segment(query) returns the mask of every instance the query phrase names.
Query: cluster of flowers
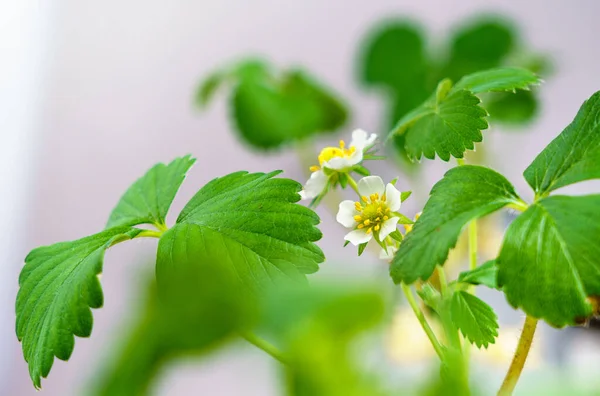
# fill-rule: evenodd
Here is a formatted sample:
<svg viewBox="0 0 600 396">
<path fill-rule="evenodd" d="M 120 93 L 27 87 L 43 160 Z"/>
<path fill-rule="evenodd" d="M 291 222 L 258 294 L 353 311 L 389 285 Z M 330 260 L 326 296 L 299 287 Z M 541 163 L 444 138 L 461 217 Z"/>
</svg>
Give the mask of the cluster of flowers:
<svg viewBox="0 0 600 396">
<path fill-rule="evenodd" d="M 314 205 L 320 201 L 327 193 L 339 185 L 343 188 L 349 185 L 358 195 L 357 201 L 345 200 L 340 203 L 336 220 L 345 227 L 352 230 L 345 235 L 346 244 L 350 243 L 358 247 L 359 255 L 363 252 L 369 242 L 374 239 L 382 249 L 379 258 L 388 260 L 392 258 L 404 236 L 397 229 L 398 224 L 405 224 L 406 231 L 410 230 L 412 222 L 399 212 L 403 198 L 408 196 L 411 192 L 401 193 L 395 186 L 395 181 L 385 184 L 381 177 L 372 175 L 363 165 L 364 160 L 381 158 L 374 155 L 373 149 L 377 139 L 377 134 L 368 134 L 359 128 L 353 132 L 349 148 L 342 139 L 338 147 L 325 147 L 318 156 L 319 165 L 310 167 L 311 176 L 300 193 L 301 197 L 306 200 L 311 199 Z M 357 183 L 352 176 L 352 172 L 363 176 Z"/>
</svg>

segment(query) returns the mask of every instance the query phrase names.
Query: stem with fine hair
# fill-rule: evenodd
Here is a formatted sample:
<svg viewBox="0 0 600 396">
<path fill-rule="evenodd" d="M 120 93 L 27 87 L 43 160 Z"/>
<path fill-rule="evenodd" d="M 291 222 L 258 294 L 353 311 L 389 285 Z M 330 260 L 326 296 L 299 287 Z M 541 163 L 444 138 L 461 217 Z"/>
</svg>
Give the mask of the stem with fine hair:
<svg viewBox="0 0 600 396">
<path fill-rule="evenodd" d="M 516 350 L 512 361 L 502 385 L 498 393 L 498 396 L 508 396 L 512 395 L 515 387 L 519 379 L 523 369 L 533 341 L 538 320 L 527 315 L 525 322 L 519 341 L 518 346 Z"/>
<path fill-rule="evenodd" d="M 435 334 L 429 325 L 423 313 L 415 299 L 410 286 L 403 283 L 402 282 L 401 287 L 406 297 L 408 302 L 426 334 L 428 337 L 435 351 L 441 360 L 444 358 L 443 349 L 437 338 Z"/>
</svg>

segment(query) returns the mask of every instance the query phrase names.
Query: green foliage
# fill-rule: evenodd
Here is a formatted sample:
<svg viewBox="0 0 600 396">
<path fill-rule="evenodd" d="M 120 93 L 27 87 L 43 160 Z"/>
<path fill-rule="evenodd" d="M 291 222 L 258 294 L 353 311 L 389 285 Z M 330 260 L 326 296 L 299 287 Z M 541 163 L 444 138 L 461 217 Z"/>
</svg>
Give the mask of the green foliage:
<svg viewBox="0 0 600 396">
<path fill-rule="evenodd" d="M 392 132 L 394 134 L 405 134 L 405 147 L 408 157 L 412 160 L 420 160 L 422 155 L 430 159 L 434 159 L 436 152 L 443 161 L 448 161 L 451 155 L 457 158 L 462 158 L 465 151 L 474 148 L 474 142 L 482 141 L 481 130 L 486 129 L 488 125 L 484 118 L 488 113 L 479 105 L 480 100 L 467 90 L 448 91 L 449 80 L 445 80 L 440 83 L 436 96 L 430 99 L 421 106 L 417 112 L 411 112 L 401 119 Z"/>
<path fill-rule="evenodd" d="M 474 143 L 482 141 L 481 130 L 487 129 L 488 125 L 485 119 L 487 112 L 479 105 L 480 99 L 474 95 L 488 92 L 524 89 L 530 85 L 539 83 L 539 78 L 527 70 L 515 68 L 500 68 L 479 72 L 463 77 L 454 87 L 449 79 L 442 80 L 438 85 L 436 92 L 420 106 L 411 111 L 401 118 L 390 133 L 394 135 L 404 135 L 404 142 L 406 153 L 411 160 L 420 160 L 422 155 L 430 159 L 434 159 L 436 152 L 443 161 L 448 161 L 451 155 L 456 158 L 462 158 L 464 153 L 468 149 L 474 149 Z"/>
<path fill-rule="evenodd" d="M 600 178 L 600 91 L 594 94 L 583 104 L 573 122 L 539 154 L 530 166 L 525 170 L 524 175 L 528 183 L 535 191 L 537 197 L 542 197 L 561 187 L 586 180 Z"/>
<path fill-rule="evenodd" d="M 144 176 L 136 181 L 125 193 L 109 217 L 107 228 L 119 226 L 133 226 L 143 224 L 153 224 L 159 227 L 165 227 L 165 218 L 172 202 L 187 172 L 196 161 L 189 155 L 174 160 L 167 165 L 160 163 L 151 168 Z"/>
<path fill-rule="evenodd" d="M 496 315 L 491 307 L 483 301 L 470 293 L 463 291 L 457 291 L 452 295 L 451 308 L 451 316 L 454 323 L 464 336 L 473 344 L 477 345 L 478 348 L 485 347 L 494 343 L 497 336 L 499 327 Z"/>
<path fill-rule="evenodd" d="M 136 237 L 142 230 L 128 227 L 114 227 L 88 237 L 73 241 L 60 243 L 35 249 L 28 254 L 19 278 L 19 290 L 16 302 L 16 331 L 18 339 L 22 342 L 24 358 L 28 362 L 30 375 L 36 388 L 41 388 L 41 377 L 47 377 L 53 364 L 54 356 L 62 360 L 68 360 L 74 348 L 74 335 L 87 338 L 91 333 L 93 320 L 90 308 L 100 308 L 103 304 L 103 294 L 97 275 L 102 272 L 104 251 L 116 243 Z"/>
<path fill-rule="evenodd" d="M 600 246 L 597 241 L 600 240 L 600 216 L 598 210 L 600 203 L 600 195 L 574 197 L 560 196 L 544 198 L 532 205 L 512 223 L 507 231 L 497 263 L 499 269 L 498 280 L 510 304 L 523 309 L 530 316 L 543 319 L 550 324 L 557 327 L 580 324 L 594 313 L 593 305 L 600 295 Z"/>
<path fill-rule="evenodd" d="M 248 299 L 242 297 L 236 284 L 222 266 L 214 265 L 197 266 L 192 256 L 177 258 L 184 260 L 178 262 L 178 269 L 167 282 L 163 282 L 157 293 L 155 282 L 152 283 L 141 314 L 130 326 L 132 328 L 115 355 L 108 363 L 99 377 L 94 379 L 94 395 L 123 396 L 149 394 L 153 381 L 164 366 L 183 357 L 203 355 L 210 352 L 216 347 L 233 338 L 234 333 L 244 330 L 255 316 L 254 308 Z"/>
<path fill-rule="evenodd" d="M 366 86 L 376 88 L 383 94 L 387 104 L 387 125 L 388 131 L 410 111 L 424 102 L 435 88 L 437 82 L 446 77 L 456 82 L 466 75 L 482 70 L 504 66 L 515 66 L 542 73 L 547 72 L 547 61 L 541 56 L 523 51 L 517 29 L 510 21 L 496 17 L 481 17 L 463 24 L 450 35 L 447 44 L 448 50 L 428 51 L 424 30 L 418 24 L 405 19 L 394 19 L 385 21 L 376 26 L 367 36 L 362 46 L 359 62 L 359 74 L 361 82 Z M 486 94 L 484 99 L 487 109 L 493 120 L 515 124 L 527 122 L 533 118 L 537 109 L 537 98 L 530 92 L 519 91 L 515 94 L 501 93 Z M 403 159 L 405 156 L 405 135 L 393 135 L 394 144 Z M 448 54 L 440 58 L 437 54 Z"/>
<path fill-rule="evenodd" d="M 209 102 L 217 88 L 227 82 L 232 85 L 230 95 L 231 114 L 243 139 L 255 148 L 264 149 L 275 148 L 307 137 L 318 133 L 334 131 L 344 124 L 348 116 L 346 106 L 330 91 L 303 71 L 291 69 L 277 74 L 264 61 L 246 60 L 229 69 L 220 70 L 209 77 L 200 87 L 197 94 L 197 103 L 203 107 Z"/>
<path fill-rule="evenodd" d="M 443 265 L 447 258 L 449 250 L 455 246 L 462 229 L 471 220 L 484 216 L 510 204 L 520 202 L 520 198 L 516 194 L 513 187 L 503 176 L 488 168 L 467 165 L 451 169 L 433 188 L 422 214 L 415 224 L 412 231 L 407 234 L 392 262 L 390 273 L 395 283 L 403 282 L 409 284 L 420 278 L 424 280 L 428 279 L 437 265 Z"/>
<path fill-rule="evenodd" d="M 483 285 L 493 289 L 498 289 L 498 284 L 497 280 L 498 270 L 495 260 L 490 260 L 472 270 L 462 272 L 459 274 L 458 281 L 464 283 L 475 285 Z"/>
<path fill-rule="evenodd" d="M 267 295 L 261 320 L 263 331 L 281 346 L 287 362 L 285 366 L 287 394 L 295 396 L 323 395 L 334 396 L 375 396 L 383 394 L 372 376 L 365 375 L 365 369 L 356 364 L 359 359 L 351 353 L 354 340 L 360 335 L 381 323 L 384 316 L 384 298 L 376 288 L 354 287 L 342 287 L 331 284 L 308 287 L 294 287 L 278 288 Z"/>
<path fill-rule="evenodd" d="M 157 273 L 158 280 L 178 262 L 170 262 L 178 255 L 193 254 L 198 264 L 218 262 L 230 269 L 249 288 L 259 290 L 274 282 L 292 279 L 303 281 L 306 275 L 318 271 L 318 264 L 324 260 L 323 252 L 313 243 L 321 238 L 321 232 L 315 227 L 319 222 L 319 218 L 311 209 L 295 204 L 299 199 L 300 184 L 289 179 L 273 178 L 280 172 L 258 173 L 238 172 L 213 180 L 200 189 L 180 213 L 175 226 L 167 231 L 161 238 L 158 250 Z"/>
<path fill-rule="evenodd" d="M 530 86 L 540 84 L 540 79 L 536 74 L 526 69 L 514 68 L 497 68 L 495 69 L 485 70 L 464 76 L 453 88 L 455 90 L 465 89 L 470 91 L 474 94 L 478 94 L 488 92 L 499 92 L 514 91 L 518 89 L 524 90 L 528 90 Z"/>
</svg>

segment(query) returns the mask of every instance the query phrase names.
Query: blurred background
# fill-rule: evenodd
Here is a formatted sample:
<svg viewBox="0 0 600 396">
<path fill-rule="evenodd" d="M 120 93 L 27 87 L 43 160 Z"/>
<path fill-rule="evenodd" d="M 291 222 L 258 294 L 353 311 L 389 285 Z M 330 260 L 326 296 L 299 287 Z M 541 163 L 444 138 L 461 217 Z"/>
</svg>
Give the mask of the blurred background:
<svg viewBox="0 0 600 396">
<path fill-rule="evenodd" d="M 0 164 L 1 180 L 0 209 L 3 221 L 0 240 L 0 395 L 31 395 L 35 393 L 14 330 L 14 307 L 18 275 L 27 252 L 36 246 L 74 239 L 102 230 L 110 212 L 126 188 L 152 165 L 189 153 L 198 159 L 173 204 L 175 214 L 200 187 L 211 179 L 237 170 L 264 171 L 283 169 L 286 177 L 304 182 L 308 174 L 297 152 L 289 148 L 261 152 L 240 140 L 230 119 L 227 92 L 217 93 L 209 108 L 200 112 L 193 99 L 200 82 L 216 69 L 250 55 L 264 57 L 278 70 L 298 65 L 338 95 L 350 109 L 350 118 L 342 129 L 318 141 L 329 142 L 348 137 L 355 127 L 381 134 L 388 127 L 387 98 L 360 82 L 362 46 L 381 22 L 395 18 L 414 21 L 422 32 L 430 54 L 443 51 L 455 29 L 482 14 L 503 16 L 518 28 L 518 44 L 549 59 L 545 84 L 536 91 L 538 113 L 522 126 L 495 124 L 485 134 L 487 163 L 507 176 L 526 200 L 533 198 L 521 174 L 538 152 L 571 121 L 582 102 L 600 88 L 600 53 L 598 49 L 600 2 L 593 0 L 551 1 L 544 0 L 454 1 L 327 1 L 223 0 L 218 2 L 109 0 L 101 2 L 60 1 L 48 2 L 25 0 L 3 4 L 0 14 Z M 152 274 L 156 240 L 137 240 L 108 251 L 102 281 L 105 294 L 104 308 L 94 311 L 94 329 L 91 339 L 78 339 L 69 363 L 56 360 L 42 391 L 46 395 L 86 395 L 86 387 L 106 360 L 139 306 L 147 275 Z M 280 395 L 276 364 L 260 351 L 239 342 L 203 359 L 187 361 L 168 367 L 156 381 L 157 395 Z M 539 383 L 567 382 L 584 386 L 582 394 L 600 395 L 600 384 L 591 371 L 600 364 L 600 338 L 595 332 L 575 329 L 559 332 L 544 326 L 517 394 L 531 394 Z M 361 277 L 385 278 L 388 268 L 374 256 L 357 259 L 354 249 L 342 249 L 344 231 L 325 206 L 319 208 L 324 236 L 320 244 L 328 259 L 316 277 L 341 279 Z M 385 357 L 390 362 L 390 374 L 402 378 L 433 356 L 410 317 L 399 312 L 389 333 Z M 496 308 L 506 332 L 476 371 L 483 379 L 500 383 L 518 336 L 522 315 L 509 309 L 501 295 L 487 290 L 481 295 Z M 425 160 L 418 174 L 390 163 L 374 165 L 378 173 L 389 177 L 400 176 L 400 189 L 416 191 L 404 208 L 408 216 L 422 209 L 429 190 L 451 164 Z M 584 183 L 567 189 L 574 193 L 597 190 L 598 184 Z M 483 236 L 494 246 L 495 233 Z M 302 148 L 317 153 L 317 143 Z"/>
</svg>

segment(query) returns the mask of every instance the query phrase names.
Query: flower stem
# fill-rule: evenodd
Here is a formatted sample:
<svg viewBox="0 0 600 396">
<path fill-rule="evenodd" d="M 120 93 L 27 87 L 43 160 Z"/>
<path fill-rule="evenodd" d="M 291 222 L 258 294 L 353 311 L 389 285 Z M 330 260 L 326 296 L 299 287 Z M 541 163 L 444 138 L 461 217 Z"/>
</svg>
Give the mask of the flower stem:
<svg viewBox="0 0 600 396">
<path fill-rule="evenodd" d="M 437 338 L 435 334 L 429 325 L 424 315 L 415 299 L 410 286 L 403 283 L 402 282 L 401 286 L 404 293 L 406 297 L 408 302 L 429 339 L 435 351 L 441 360 L 444 358 L 443 351 L 442 347 Z"/>
<path fill-rule="evenodd" d="M 258 348 L 262 350 L 283 364 L 287 364 L 286 360 L 281 352 L 274 346 L 265 340 L 259 337 L 256 334 L 249 332 L 241 334 L 244 339 Z"/>
<path fill-rule="evenodd" d="M 519 343 L 510 366 L 503 383 L 498 393 L 498 396 L 511 396 L 516 385 L 519 379 L 527 358 L 535 333 L 538 320 L 527 315 L 525 322 L 519 341 Z"/>
<path fill-rule="evenodd" d="M 138 235 L 137 234 L 135 238 L 146 237 L 150 237 L 159 238 L 162 236 L 163 232 L 164 231 L 147 230 L 142 230 Z"/>
<path fill-rule="evenodd" d="M 347 176 L 348 182 L 349 184 L 356 193 L 360 196 L 360 193 L 359 193 L 357 184 L 355 180 L 348 174 Z"/>
</svg>

